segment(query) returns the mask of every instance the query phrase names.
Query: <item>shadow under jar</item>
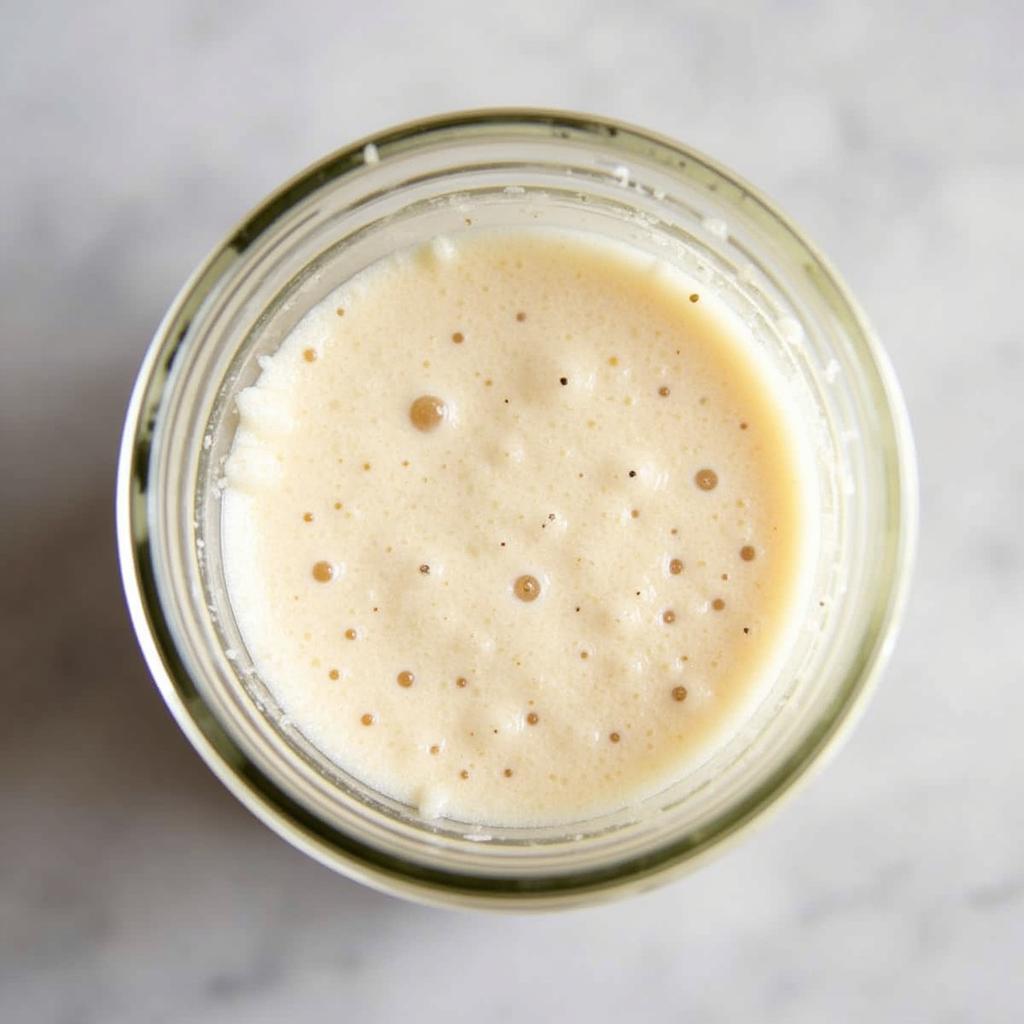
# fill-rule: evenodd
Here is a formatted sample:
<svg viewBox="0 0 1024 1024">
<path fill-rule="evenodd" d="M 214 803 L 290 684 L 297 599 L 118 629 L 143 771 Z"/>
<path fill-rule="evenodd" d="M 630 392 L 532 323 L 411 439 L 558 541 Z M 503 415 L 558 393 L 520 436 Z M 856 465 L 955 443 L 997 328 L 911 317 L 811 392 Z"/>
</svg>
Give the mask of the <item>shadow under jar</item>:
<svg viewBox="0 0 1024 1024">
<path fill-rule="evenodd" d="M 916 520 L 916 485 L 908 423 L 889 365 L 854 301 L 823 258 L 764 197 L 720 166 L 676 143 L 625 125 L 570 113 L 510 110 L 451 115 L 400 127 L 338 152 L 302 173 L 263 203 L 194 274 L 163 321 L 142 366 L 125 425 L 118 480 L 118 534 L 123 577 L 133 622 L 152 674 L 183 731 L 218 776 L 258 817 L 299 848 L 336 870 L 385 891 L 430 903 L 512 909 L 550 908 L 598 901 L 662 882 L 738 833 L 806 775 L 850 723 L 889 651 L 906 591 Z M 713 757 L 664 791 L 618 812 L 563 826 L 499 829 L 419 816 L 413 809 L 374 791 L 327 759 L 287 718 L 255 670 L 227 600 L 221 557 L 219 486 L 237 422 L 235 398 L 260 375 L 259 357 L 273 353 L 305 313 L 344 281 L 395 250 L 464 230 L 468 218 L 475 227 L 551 226 L 593 232 L 670 262 L 715 293 L 749 328 L 756 343 L 799 395 L 800 425 L 813 445 L 819 515 L 812 599 L 797 637 L 763 701 Z"/>
</svg>

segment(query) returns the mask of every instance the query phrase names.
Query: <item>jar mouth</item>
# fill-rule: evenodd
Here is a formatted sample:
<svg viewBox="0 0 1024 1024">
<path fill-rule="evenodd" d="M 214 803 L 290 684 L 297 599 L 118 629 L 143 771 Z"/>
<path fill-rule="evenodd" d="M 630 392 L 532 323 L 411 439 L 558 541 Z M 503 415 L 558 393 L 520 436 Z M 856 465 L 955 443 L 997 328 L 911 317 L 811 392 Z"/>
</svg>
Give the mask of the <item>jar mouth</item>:
<svg viewBox="0 0 1024 1024">
<path fill-rule="evenodd" d="M 129 405 L 120 452 L 117 492 L 118 542 L 124 589 L 137 636 L 152 674 L 180 727 L 220 780 L 267 825 L 315 859 L 371 886 L 423 902 L 523 909 L 586 903 L 665 880 L 733 838 L 800 782 L 849 729 L 890 651 L 907 593 L 916 532 L 916 476 L 908 416 L 887 359 L 856 303 L 827 262 L 782 213 L 748 184 L 704 156 L 661 136 L 607 119 L 558 111 L 505 109 L 459 113 L 416 121 L 371 136 L 322 159 L 277 190 L 239 224 L 192 276 L 161 323 L 147 353 Z M 842 429 L 844 416 L 860 433 L 840 451 L 849 459 L 855 497 L 838 493 L 836 518 L 862 556 L 869 547 L 874 564 L 845 596 L 844 660 L 830 663 L 827 686 L 757 778 L 733 789 L 695 826 L 659 830 L 651 825 L 626 845 L 595 835 L 590 854 L 538 857 L 527 867 L 521 858 L 545 845 L 537 836 L 510 841 L 499 857 L 480 834 L 452 838 L 400 821 L 400 813 L 364 794 L 342 813 L 331 806 L 331 781 L 313 754 L 262 737 L 251 692 L 228 680 L 233 656 L 203 588 L 202 477 L 212 471 L 208 425 L 226 409 L 226 384 L 245 372 L 239 353 L 260 332 L 272 344 L 274 309 L 308 307 L 323 272 L 324 252 L 353 252 L 407 229 L 411 208 L 429 220 L 452 195 L 513 203 L 542 191 L 554 210 L 562 190 L 589 196 L 591 211 L 620 205 L 636 212 L 634 229 L 675 231 L 691 240 L 710 282 L 727 282 L 754 268 L 742 288 L 765 321 L 798 320 L 813 349 L 835 350 L 848 394 L 824 411 Z M 274 262 L 302 245 L 309 251 L 275 278 Z M 729 249 L 718 238 L 717 215 L 729 223 Z M 260 286 L 277 304 L 244 299 Z M 248 332 L 216 332 L 231 317 Z"/>
</svg>

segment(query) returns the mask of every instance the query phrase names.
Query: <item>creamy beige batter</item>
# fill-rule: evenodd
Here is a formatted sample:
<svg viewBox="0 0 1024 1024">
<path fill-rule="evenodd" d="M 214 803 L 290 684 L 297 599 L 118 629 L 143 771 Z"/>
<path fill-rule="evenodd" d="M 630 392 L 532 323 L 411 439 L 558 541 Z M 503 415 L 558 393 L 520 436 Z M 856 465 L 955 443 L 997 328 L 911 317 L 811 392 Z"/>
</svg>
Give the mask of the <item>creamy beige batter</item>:
<svg viewBox="0 0 1024 1024">
<path fill-rule="evenodd" d="M 340 767 L 424 814 L 495 825 L 561 823 L 620 808 L 671 783 L 723 744 L 763 695 L 801 617 L 812 553 L 810 464 L 791 422 L 785 389 L 743 328 L 713 296 L 659 260 L 594 236 L 550 230 L 472 231 L 389 257 L 344 284 L 305 317 L 238 400 L 241 421 L 227 465 L 223 504 L 223 551 L 229 597 L 256 668 L 293 722 Z"/>
</svg>

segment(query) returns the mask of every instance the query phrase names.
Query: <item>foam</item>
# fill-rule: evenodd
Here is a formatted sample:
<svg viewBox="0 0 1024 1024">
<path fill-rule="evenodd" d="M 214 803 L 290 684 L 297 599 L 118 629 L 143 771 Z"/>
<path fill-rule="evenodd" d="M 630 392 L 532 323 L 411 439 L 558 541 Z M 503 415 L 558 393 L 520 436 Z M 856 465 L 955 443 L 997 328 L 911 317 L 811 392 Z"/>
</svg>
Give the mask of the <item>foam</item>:
<svg viewBox="0 0 1024 1024">
<path fill-rule="evenodd" d="M 592 236 L 545 229 L 455 234 L 385 259 L 339 287 L 304 317 L 239 401 L 240 424 L 225 470 L 223 556 L 230 601 L 255 666 L 295 726 L 344 769 L 430 818 L 441 815 L 493 826 L 566 822 L 627 805 L 681 776 L 729 738 L 764 694 L 800 620 L 812 554 L 812 464 L 793 425 L 785 383 L 756 348 L 748 332 L 707 289 L 666 263 Z M 419 430 L 410 419 L 411 404 L 425 394 L 441 398 L 447 413 L 435 429 Z M 536 600 L 518 600 L 513 583 L 527 573 L 541 583 Z M 327 584 L 314 579 L 310 568 L 322 559 L 342 568 Z M 694 484 L 702 468 L 713 468 L 719 482 L 707 492 Z M 415 673 L 413 686 L 395 683 L 401 671 Z M 757 550 L 751 562 L 738 554 L 748 543 Z M 678 575 L 668 571 L 673 557 L 686 563 Z"/>
</svg>

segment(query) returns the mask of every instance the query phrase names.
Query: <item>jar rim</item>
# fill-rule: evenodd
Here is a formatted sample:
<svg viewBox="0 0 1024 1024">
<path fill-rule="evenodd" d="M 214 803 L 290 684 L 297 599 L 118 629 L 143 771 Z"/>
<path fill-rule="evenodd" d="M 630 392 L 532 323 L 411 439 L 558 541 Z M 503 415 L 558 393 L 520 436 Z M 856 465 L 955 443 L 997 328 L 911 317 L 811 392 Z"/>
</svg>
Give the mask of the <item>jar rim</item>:
<svg viewBox="0 0 1024 1024">
<path fill-rule="evenodd" d="M 666 137 L 612 119 L 557 110 L 497 108 L 450 113 L 416 120 L 365 137 L 322 158 L 286 182 L 247 214 L 191 275 L 157 329 L 142 364 L 127 411 L 119 458 L 116 502 L 118 547 L 123 585 L 133 625 L 149 670 L 178 724 L 202 758 L 234 795 L 275 832 L 315 859 L 373 887 L 425 903 L 522 909 L 585 903 L 612 891 L 620 895 L 672 877 L 737 837 L 809 776 L 850 730 L 890 652 L 907 597 L 916 539 L 917 511 L 916 467 L 907 412 L 887 356 L 855 300 L 826 258 L 778 208 L 757 189 L 709 157 Z M 797 240 L 845 310 L 844 320 L 862 359 L 871 362 L 880 382 L 880 412 L 886 413 L 893 443 L 883 453 L 896 507 L 893 528 L 885 539 L 896 572 L 886 593 L 879 594 L 871 646 L 853 667 L 830 719 L 822 722 L 738 804 L 729 809 L 728 820 L 698 842 L 669 842 L 625 872 L 590 872 L 589 877 L 563 878 L 545 886 L 493 886 L 484 878 L 476 886 L 460 876 L 414 870 L 396 857 L 392 864 L 378 850 L 340 833 L 290 796 L 257 766 L 204 704 L 198 689 L 180 657 L 164 607 L 150 536 L 149 458 L 160 407 L 177 349 L 188 341 L 188 328 L 207 299 L 255 241 L 311 194 L 377 161 L 372 158 L 475 135 L 483 141 L 494 130 L 522 133 L 523 140 L 540 141 L 562 131 L 598 140 L 613 154 L 658 154 L 668 169 L 676 159 L 697 163 L 759 205 L 776 227 Z"/>
</svg>

